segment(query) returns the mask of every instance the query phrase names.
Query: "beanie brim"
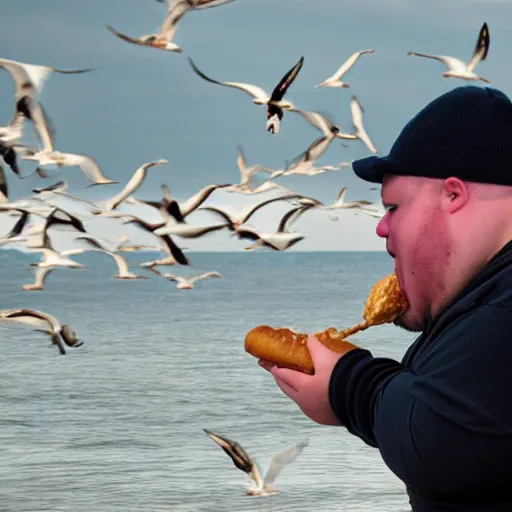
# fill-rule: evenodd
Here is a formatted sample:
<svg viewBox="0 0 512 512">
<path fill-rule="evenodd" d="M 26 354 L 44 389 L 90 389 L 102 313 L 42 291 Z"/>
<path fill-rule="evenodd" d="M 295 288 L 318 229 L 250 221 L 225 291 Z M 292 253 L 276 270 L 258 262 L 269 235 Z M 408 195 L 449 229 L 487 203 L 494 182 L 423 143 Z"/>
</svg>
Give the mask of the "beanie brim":
<svg viewBox="0 0 512 512">
<path fill-rule="evenodd" d="M 380 157 L 373 156 L 357 160 L 352 162 L 352 167 L 356 175 L 363 180 L 374 183 L 382 183 L 383 179 L 385 173 L 393 173 L 393 167 L 390 162 L 388 157 Z"/>
</svg>

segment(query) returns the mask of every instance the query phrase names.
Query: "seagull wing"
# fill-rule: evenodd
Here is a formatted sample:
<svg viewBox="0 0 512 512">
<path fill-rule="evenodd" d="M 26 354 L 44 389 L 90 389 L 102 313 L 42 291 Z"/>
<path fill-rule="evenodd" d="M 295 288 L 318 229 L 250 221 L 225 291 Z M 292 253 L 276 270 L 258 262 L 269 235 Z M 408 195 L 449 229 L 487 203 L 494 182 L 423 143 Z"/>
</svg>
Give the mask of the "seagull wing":
<svg viewBox="0 0 512 512">
<path fill-rule="evenodd" d="M 334 74 L 323 82 L 323 83 L 331 81 L 340 80 L 342 76 L 350 70 L 354 65 L 361 55 L 368 53 L 373 53 L 376 51 L 372 49 L 367 49 L 365 50 L 359 51 L 352 54 L 338 69 Z"/>
<path fill-rule="evenodd" d="M 182 265 L 186 266 L 190 264 L 188 259 L 183 252 L 177 245 L 169 235 L 162 235 L 160 238 L 165 245 L 165 246 L 168 251 L 177 262 Z"/>
<path fill-rule="evenodd" d="M 127 42 L 134 44 L 146 46 L 151 46 L 151 41 L 144 41 L 138 38 L 134 38 L 120 32 L 115 29 L 111 26 L 107 25 L 108 30 L 119 38 Z"/>
<path fill-rule="evenodd" d="M 128 265 L 124 257 L 119 254 L 113 252 L 107 251 L 103 251 L 105 252 L 113 258 L 118 268 L 118 274 L 121 275 L 125 275 L 130 272 L 129 271 Z"/>
<path fill-rule="evenodd" d="M 301 164 L 306 163 L 314 163 L 327 149 L 333 140 L 333 137 L 329 137 L 321 136 L 314 141 L 305 151 L 293 159 L 288 165 L 286 170 L 292 170 L 297 167 Z"/>
<path fill-rule="evenodd" d="M 247 166 L 245 157 L 243 151 L 242 147 L 239 143 L 238 148 L 238 150 L 237 165 L 239 169 L 241 176 L 241 182 L 239 183 L 246 183 L 250 180 L 250 176 L 248 172 L 247 171 Z"/>
<path fill-rule="evenodd" d="M 4 168 L 0 164 L 0 203 L 7 203 L 8 201 L 8 186 L 7 181 L 5 176 L 5 172 Z"/>
<path fill-rule="evenodd" d="M 466 64 L 460 60 L 454 57 L 441 55 L 433 55 L 415 52 L 408 52 L 408 55 L 413 55 L 432 59 L 437 60 L 443 63 L 449 70 L 462 72 L 466 72 L 467 68 Z"/>
<path fill-rule="evenodd" d="M 116 195 L 107 202 L 107 209 L 114 209 L 141 186 L 146 176 L 147 170 L 152 167 L 166 164 L 169 162 L 163 158 L 158 160 L 145 163 L 138 168 L 134 173 L 123 189 Z"/>
<path fill-rule="evenodd" d="M 49 117 L 46 113 L 43 106 L 37 100 L 30 96 L 24 96 L 16 103 L 16 110 L 21 113 L 32 122 L 37 133 L 41 141 L 44 150 L 50 152 L 54 151 L 55 143 L 54 144 L 55 134 L 55 129 Z"/>
<path fill-rule="evenodd" d="M 230 3 L 235 0 L 194 0 L 193 5 L 193 10 L 200 10 L 215 7 L 229 3 Z"/>
<path fill-rule="evenodd" d="M 241 224 L 246 223 L 249 219 L 256 211 L 265 206 L 269 204 L 277 201 L 286 200 L 296 199 L 302 197 L 300 194 L 290 194 L 292 195 L 287 195 L 270 198 L 254 205 L 246 211 L 241 219 Z"/>
<path fill-rule="evenodd" d="M 48 68 L 53 72 L 61 74 L 80 74 L 90 72 L 95 70 L 95 68 L 76 69 L 66 70 L 54 68 L 52 67 L 53 68 Z"/>
<path fill-rule="evenodd" d="M 183 17 L 192 7 L 189 2 L 178 2 L 170 5 L 166 16 L 160 30 L 159 36 L 165 38 L 168 42 L 172 41 L 176 32 L 177 26 L 179 22 Z"/>
<path fill-rule="evenodd" d="M 298 109 L 292 109 L 291 112 L 296 112 L 303 116 L 312 126 L 319 130 L 327 137 L 333 137 L 333 129 L 336 127 L 332 121 L 331 121 L 325 116 L 317 112 Z"/>
<path fill-rule="evenodd" d="M 221 209 L 217 207 L 210 206 L 207 206 L 199 208 L 199 210 L 204 211 L 210 211 L 215 213 L 219 215 L 232 227 L 234 223 L 233 219 L 228 213 Z"/>
<path fill-rule="evenodd" d="M 215 84 L 236 88 L 241 90 L 252 96 L 253 98 L 258 99 L 262 101 L 266 101 L 269 99 L 267 93 L 261 88 L 252 84 L 232 82 L 221 82 L 213 79 L 207 76 L 199 70 L 190 57 L 189 61 L 194 71 L 201 77 L 205 80 Z"/>
<path fill-rule="evenodd" d="M 344 186 L 340 191 L 336 199 L 335 204 L 342 204 L 344 200 L 344 196 L 345 197 L 348 190 L 348 187 Z"/>
<path fill-rule="evenodd" d="M 307 440 L 298 443 L 286 449 L 282 452 L 274 456 L 271 461 L 264 479 L 264 486 L 268 486 L 273 484 L 284 466 L 295 460 L 301 453 L 308 443 Z"/>
<path fill-rule="evenodd" d="M 52 69 L 44 66 L 30 65 L 6 59 L 0 59 L 0 67 L 4 68 L 11 76 L 15 83 L 15 94 L 16 98 L 20 98 L 30 93 L 31 92 L 35 95 L 41 87 L 51 72 Z M 27 88 L 32 90 L 29 92 Z"/>
<path fill-rule="evenodd" d="M 95 184 L 110 183 L 118 183 L 106 177 L 103 173 L 96 160 L 91 157 L 84 155 L 66 153 L 61 155 L 66 161 L 66 165 L 72 166 L 75 165 L 80 167 L 80 168 L 87 178 Z"/>
<path fill-rule="evenodd" d="M 0 318 L 12 320 L 34 327 L 41 328 L 46 328 L 50 327 L 52 331 L 58 331 L 61 327 L 59 321 L 53 316 L 41 311 L 25 308 L 18 309 L 0 310 Z"/>
<path fill-rule="evenodd" d="M 34 284 L 38 286 L 44 287 L 44 284 L 47 277 L 55 268 L 56 267 L 37 267 L 35 271 L 35 282 Z"/>
<path fill-rule="evenodd" d="M 210 271 L 193 277 L 189 279 L 189 282 L 192 283 L 197 282 L 195 281 L 211 278 L 219 278 L 224 277 L 218 272 L 214 271 Z"/>
<path fill-rule="evenodd" d="M 288 233 L 291 226 L 298 218 L 304 212 L 312 207 L 308 205 L 306 206 L 300 206 L 292 209 L 287 212 L 281 219 L 276 232 L 279 233 Z"/>
<path fill-rule="evenodd" d="M 302 66 L 304 61 L 304 57 L 301 57 L 295 66 L 286 73 L 278 84 L 274 89 L 270 97 L 270 101 L 277 101 L 281 100 L 287 91 L 289 87 L 295 79 L 299 72 Z"/>
<path fill-rule="evenodd" d="M 472 72 L 476 67 L 481 60 L 485 60 L 489 49 L 490 41 L 490 37 L 488 27 L 485 21 L 479 33 L 473 55 L 469 62 L 468 67 L 468 71 Z"/>
<path fill-rule="evenodd" d="M 231 458 L 235 466 L 249 475 L 255 482 L 259 488 L 263 488 L 263 481 L 259 469 L 255 463 L 239 443 L 220 436 L 204 429 L 205 433 L 217 444 L 221 447 L 226 454 Z"/>
<path fill-rule="evenodd" d="M 223 188 L 229 185 L 225 184 L 213 184 L 207 186 L 200 190 L 195 194 L 185 201 L 180 207 L 181 212 L 184 218 L 191 213 L 201 205 L 213 192 L 219 188 Z"/>
<path fill-rule="evenodd" d="M 355 96 L 353 96 L 351 102 L 351 110 L 353 123 L 356 129 L 356 134 L 359 139 L 365 144 L 372 153 L 377 153 L 377 150 L 366 131 L 363 125 L 362 118 L 362 110 L 361 106 L 359 102 Z"/>
</svg>

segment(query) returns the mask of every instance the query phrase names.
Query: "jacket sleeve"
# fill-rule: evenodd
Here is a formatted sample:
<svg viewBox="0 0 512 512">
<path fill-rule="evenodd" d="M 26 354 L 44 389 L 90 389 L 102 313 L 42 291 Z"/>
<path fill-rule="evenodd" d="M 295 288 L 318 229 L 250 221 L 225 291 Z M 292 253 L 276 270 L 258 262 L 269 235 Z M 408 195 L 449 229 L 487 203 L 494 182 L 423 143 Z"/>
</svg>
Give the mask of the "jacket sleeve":
<svg viewBox="0 0 512 512">
<path fill-rule="evenodd" d="M 353 350 L 340 359 L 333 371 L 330 382 L 330 403 L 337 417 L 348 430 L 370 445 L 378 447 L 385 462 L 396 475 L 409 486 L 427 492 L 446 495 L 469 493 L 498 486 L 509 473 L 512 454 L 512 315 L 507 308 L 496 306 L 483 306 L 471 314 L 471 324 L 462 318 L 441 337 L 431 341 L 434 346 L 424 353 L 414 371 L 393 360 L 373 357 L 367 350 Z"/>
</svg>

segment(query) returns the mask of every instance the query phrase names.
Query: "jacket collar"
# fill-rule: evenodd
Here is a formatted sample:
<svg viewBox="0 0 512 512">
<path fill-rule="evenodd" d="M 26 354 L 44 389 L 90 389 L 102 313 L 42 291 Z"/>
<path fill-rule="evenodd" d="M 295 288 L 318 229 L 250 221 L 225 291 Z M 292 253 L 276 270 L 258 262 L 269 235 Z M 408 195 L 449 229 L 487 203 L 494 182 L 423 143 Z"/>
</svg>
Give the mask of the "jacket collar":
<svg viewBox="0 0 512 512">
<path fill-rule="evenodd" d="M 484 300 L 495 281 L 496 277 L 505 270 L 512 267 L 512 240 L 504 245 L 487 263 L 474 277 L 468 284 L 445 308 L 426 328 L 409 348 L 405 354 L 402 361 L 405 365 L 411 360 L 421 346 L 423 346 L 427 339 L 436 336 L 457 317 L 481 304 Z"/>
</svg>

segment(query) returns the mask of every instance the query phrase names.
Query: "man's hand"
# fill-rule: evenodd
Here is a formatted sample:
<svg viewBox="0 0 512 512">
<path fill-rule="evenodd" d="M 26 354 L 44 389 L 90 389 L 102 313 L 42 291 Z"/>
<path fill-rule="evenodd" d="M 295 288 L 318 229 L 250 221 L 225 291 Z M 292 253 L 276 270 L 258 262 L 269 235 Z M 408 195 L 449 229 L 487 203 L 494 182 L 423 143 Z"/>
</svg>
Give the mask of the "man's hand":
<svg viewBox="0 0 512 512">
<path fill-rule="evenodd" d="M 329 383 L 333 369 L 340 357 L 357 346 L 347 342 L 347 350 L 342 353 L 333 352 L 327 348 L 313 335 L 309 335 L 306 343 L 314 365 L 315 375 L 308 375 L 297 371 L 284 368 L 279 368 L 273 364 L 260 359 L 259 364 L 273 375 L 279 388 L 288 396 L 295 401 L 304 413 L 315 422 L 326 425 L 342 425 L 335 416 L 329 404 Z"/>
</svg>

